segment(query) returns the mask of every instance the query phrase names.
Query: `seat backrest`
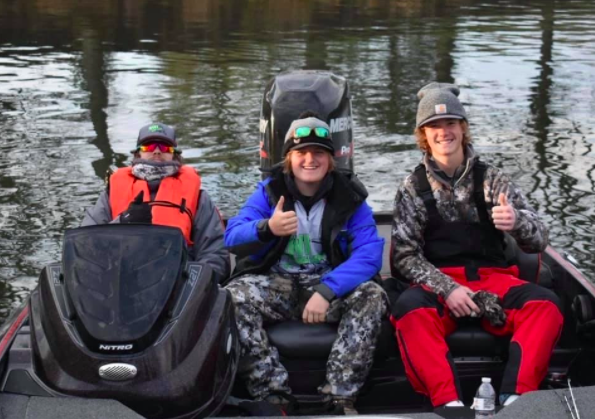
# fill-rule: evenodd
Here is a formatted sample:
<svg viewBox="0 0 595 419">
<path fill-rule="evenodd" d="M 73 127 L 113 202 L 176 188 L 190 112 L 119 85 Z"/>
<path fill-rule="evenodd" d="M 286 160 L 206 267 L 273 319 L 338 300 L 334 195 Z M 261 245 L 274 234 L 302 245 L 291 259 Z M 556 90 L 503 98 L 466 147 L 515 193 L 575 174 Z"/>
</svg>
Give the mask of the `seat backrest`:
<svg viewBox="0 0 595 419">
<path fill-rule="evenodd" d="M 541 253 L 526 253 L 522 251 L 514 239 L 510 235 L 506 234 L 505 236 L 507 260 L 512 264 L 517 265 L 519 269 L 519 278 L 548 288 L 552 288 L 552 273 L 548 266 L 545 266 L 542 261 Z"/>
</svg>

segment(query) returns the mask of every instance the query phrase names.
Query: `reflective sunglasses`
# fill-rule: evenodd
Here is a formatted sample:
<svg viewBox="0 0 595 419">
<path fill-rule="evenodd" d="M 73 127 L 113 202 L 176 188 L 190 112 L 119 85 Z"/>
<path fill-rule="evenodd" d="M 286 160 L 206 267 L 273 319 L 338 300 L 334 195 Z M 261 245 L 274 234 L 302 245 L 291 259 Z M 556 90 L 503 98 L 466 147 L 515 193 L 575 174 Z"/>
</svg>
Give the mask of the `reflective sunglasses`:
<svg viewBox="0 0 595 419">
<path fill-rule="evenodd" d="M 300 127 L 295 129 L 294 134 L 294 138 L 302 138 L 310 136 L 313 130 L 316 136 L 320 138 L 329 139 L 330 137 L 330 133 L 328 129 L 323 127 L 318 127 L 314 128 L 308 127 Z"/>
<path fill-rule="evenodd" d="M 143 152 L 153 152 L 157 147 L 163 153 L 173 153 L 176 151 L 175 147 L 167 145 L 168 144 L 158 142 L 154 142 L 152 143 L 144 144 L 139 146 L 138 149 L 139 150 Z"/>
</svg>

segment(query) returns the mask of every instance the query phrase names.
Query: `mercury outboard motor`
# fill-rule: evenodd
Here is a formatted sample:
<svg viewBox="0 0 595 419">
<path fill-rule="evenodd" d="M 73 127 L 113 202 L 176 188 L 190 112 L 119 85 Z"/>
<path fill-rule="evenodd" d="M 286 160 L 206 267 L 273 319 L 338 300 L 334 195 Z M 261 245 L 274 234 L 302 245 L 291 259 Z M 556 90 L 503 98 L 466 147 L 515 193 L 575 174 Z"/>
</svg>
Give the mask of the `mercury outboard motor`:
<svg viewBox="0 0 595 419">
<path fill-rule="evenodd" d="M 216 414 L 224 404 L 231 390 L 237 369 L 239 353 L 233 306 L 229 293 L 220 287 L 209 265 L 186 260 L 186 243 L 179 229 L 165 226 L 147 226 L 128 224 L 110 224 L 67 230 L 64 239 L 62 264 L 51 264 L 41 272 L 38 288 L 32 293 L 30 303 L 30 345 L 19 345 L 19 362 L 10 362 L 3 391 L 33 395 L 90 397 L 116 399 L 147 418 L 198 418 Z"/>
<path fill-rule="evenodd" d="M 260 122 L 260 160 L 261 170 L 265 172 L 274 165 L 281 161 L 281 154 L 285 136 L 292 121 L 298 118 L 301 113 L 308 110 L 316 112 L 319 116 L 329 124 L 335 149 L 335 161 L 338 169 L 353 170 L 353 138 L 350 91 L 347 80 L 328 71 L 298 70 L 279 74 L 269 81 L 266 87 L 262 102 Z"/>
</svg>

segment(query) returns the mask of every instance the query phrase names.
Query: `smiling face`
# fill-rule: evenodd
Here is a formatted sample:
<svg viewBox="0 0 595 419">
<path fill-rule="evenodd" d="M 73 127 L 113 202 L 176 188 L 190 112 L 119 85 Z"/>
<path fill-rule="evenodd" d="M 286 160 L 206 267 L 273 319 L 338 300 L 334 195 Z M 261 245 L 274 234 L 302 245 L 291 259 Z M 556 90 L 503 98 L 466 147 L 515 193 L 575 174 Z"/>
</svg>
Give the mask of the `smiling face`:
<svg viewBox="0 0 595 419">
<path fill-rule="evenodd" d="M 463 143 L 464 131 L 461 120 L 448 118 L 432 121 L 422 127 L 424 131 L 428 146 L 433 157 L 437 160 L 463 160 L 464 156 L 464 150 Z"/>
<path fill-rule="evenodd" d="M 300 190 L 304 195 L 311 195 L 312 189 L 315 192 L 326 175 L 332 168 L 332 157 L 327 149 L 317 146 L 308 146 L 303 148 L 291 150 L 288 154 L 291 170 L 295 178 L 296 184 Z"/>
</svg>

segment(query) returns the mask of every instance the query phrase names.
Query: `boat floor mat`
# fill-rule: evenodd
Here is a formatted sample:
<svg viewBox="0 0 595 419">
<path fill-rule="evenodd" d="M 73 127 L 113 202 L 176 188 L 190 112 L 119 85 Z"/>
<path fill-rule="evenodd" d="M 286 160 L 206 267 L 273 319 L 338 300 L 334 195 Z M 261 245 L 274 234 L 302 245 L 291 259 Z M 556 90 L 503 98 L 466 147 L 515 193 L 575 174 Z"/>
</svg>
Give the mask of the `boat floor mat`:
<svg viewBox="0 0 595 419">
<path fill-rule="evenodd" d="M 82 418 L 89 419 L 144 419 L 144 418 L 117 401 L 113 400 L 88 399 L 76 398 L 55 398 L 4 394 L 0 394 L 0 418 L 5 419 L 78 419 Z"/>
</svg>

